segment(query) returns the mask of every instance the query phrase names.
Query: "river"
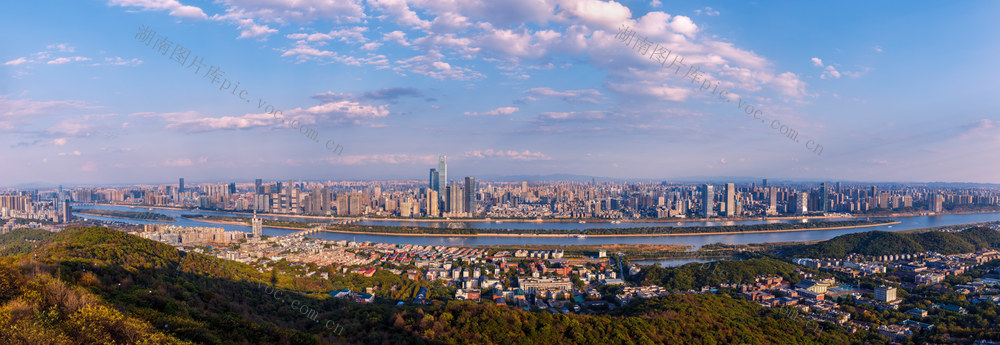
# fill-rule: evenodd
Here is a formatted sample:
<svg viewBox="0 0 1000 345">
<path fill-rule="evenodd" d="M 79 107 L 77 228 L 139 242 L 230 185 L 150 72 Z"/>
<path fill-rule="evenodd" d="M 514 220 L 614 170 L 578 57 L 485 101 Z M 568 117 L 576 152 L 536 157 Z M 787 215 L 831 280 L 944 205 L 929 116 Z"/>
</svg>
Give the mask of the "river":
<svg viewBox="0 0 1000 345">
<path fill-rule="evenodd" d="M 367 235 L 324 232 L 308 236 L 328 240 L 341 240 L 364 241 L 400 244 L 435 245 L 455 246 L 460 245 L 478 245 L 482 246 L 530 244 L 546 245 L 647 244 L 666 244 L 689 245 L 695 248 L 714 243 L 740 244 L 808 241 L 829 239 L 840 235 L 874 230 L 889 231 L 899 231 L 932 227 L 966 224 L 1000 220 L 1000 213 L 990 213 L 960 214 L 925 216 L 893 217 L 899 224 L 847 229 L 759 233 L 694 235 L 678 236 L 600 237 L 577 238 L 567 237 L 463 237 Z M 657 226 L 699 226 L 760 224 L 765 222 L 758 220 L 740 221 L 678 222 L 624 222 L 620 224 L 602 223 L 571 223 L 503 222 L 498 224 L 494 221 L 462 222 L 465 227 L 484 229 L 568 229 Z M 215 211 L 134 208 L 122 206 L 90 205 L 78 205 L 73 210 L 91 208 L 130 211 L 142 211 L 163 214 L 177 219 L 173 224 L 181 226 L 197 226 L 220 227 L 230 231 L 251 232 L 250 226 L 207 223 L 183 218 L 182 215 L 213 215 L 245 217 L 246 215 Z M 359 224 L 381 225 L 429 226 L 445 227 L 459 222 L 369 221 Z M 136 224 L 163 223 L 157 222 L 83 215 L 73 212 L 77 216 L 90 219 L 111 220 Z M 264 227 L 264 235 L 278 236 L 295 232 L 295 230 Z M 322 222 L 315 219 L 305 219 L 292 216 L 268 217 L 313 222 Z M 766 223 L 779 222 L 803 222 L 803 220 L 770 220 Z"/>
</svg>

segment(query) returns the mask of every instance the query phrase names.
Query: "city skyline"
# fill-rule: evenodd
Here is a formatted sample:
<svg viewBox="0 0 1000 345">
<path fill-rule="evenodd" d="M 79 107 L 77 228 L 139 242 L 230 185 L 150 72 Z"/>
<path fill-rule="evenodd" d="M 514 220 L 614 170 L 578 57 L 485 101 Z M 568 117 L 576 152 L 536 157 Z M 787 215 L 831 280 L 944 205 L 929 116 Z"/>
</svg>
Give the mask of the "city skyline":
<svg viewBox="0 0 1000 345">
<path fill-rule="evenodd" d="M 0 143 L 4 148 L 0 181 L 7 185 L 149 183 L 185 177 L 194 180 L 258 178 L 332 180 L 420 178 L 440 155 L 450 156 L 454 176 L 571 174 L 615 178 L 668 179 L 679 176 L 741 176 L 823 180 L 1000 183 L 989 153 L 1000 151 L 1000 132 L 994 112 L 1000 103 L 989 91 L 999 85 L 1000 68 L 989 60 L 1000 48 L 979 38 L 1000 34 L 993 17 L 1000 4 L 982 1 L 917 8 L 902 2 L 870 4 L 861 12 L 853 4 L 620 2 L 591 0 L 503 2 L 469 1 L 458 7 L 435 1 L 367 2 L 113 1 L 101 2 L 19 2 L 6 5 L 0 23 L 5 49 L 0 54 Z M 732 104 L 647 57 L 615 37 L 624 25 L 655 45 L 663 44 L 730 92 Z M 731 106 L 746 102 L 801 134 L 798 144 Z M 823 144 L 821 155 L 803 148 L 807 138 Z M 181 46 L 191 53 L 182 65 L 174 52 Z M 202 57 L 204 68 L 190 65 Z"/>
</svg>

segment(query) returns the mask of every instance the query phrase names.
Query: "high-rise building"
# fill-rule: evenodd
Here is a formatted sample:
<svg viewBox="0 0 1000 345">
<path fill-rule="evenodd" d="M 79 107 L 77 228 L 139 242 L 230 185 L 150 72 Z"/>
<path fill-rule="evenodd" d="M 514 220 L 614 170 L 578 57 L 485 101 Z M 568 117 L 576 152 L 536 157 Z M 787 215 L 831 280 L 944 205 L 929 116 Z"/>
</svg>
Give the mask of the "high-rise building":
<svg viewBox="0 0 1000 345">
<path fill-rule="evenodd" d="M 808 212 L 808 206 L 809 192 L 799 192 L 794 194 L 795 196 L 793 213 L 798 214 L 804 214 Z"/>
<path fill-rule="evenodd" d="M 943 205 L 944 197 L 937 193 L 930 193 L 928 200 L 928 210 L 932 212 L 939 213 L 943 211 Z"/>
<path fill-rule="evenodd" d="M 897 288 L 883 285 L 875 288 L 875 299 L 882 302 L 890 302 L 896 300 Z"/>
<path fill-rule="evenodd" d="M 259 195 L 260 194 L 264 194 L 264 192 L 262 183 L 262 179 L 255 179 L 255 186 L 254 193 Z"/>
<path fill-rule="evenodd" d="M 62 218 L 64 222 L 70 222 L 73 218 L 72 212 L 69 199 L 66 199 L 62 200 Z"/>
<path fill-rule="evenodd" d="M 441 199 L 445 198 L 447 194 L 445 194 L 445 189 L 448 184 L 447 171 L 447 159 L 445 155 L 440 155 L 439 157 L 438 170 L 437 168 L 438 176 L 437 190 Z"/>
<path fill-rule="evenodd" d="M 0 195 L 0 209 L 6 209 L 12 211 L 27 212 L 31 207 L 32 203 L 32 199 L 30 195 Z"/>
<path fill-rule="evenodd" d="M 437 191 L 433 189 L 428 189 L 426 193 L 426 197 L 425 201 L 426 203 L 425 208 L 427 217 L 439 217 L 439 199 Z"/>
<path fill-rule="evenodd" d="M 736 216 L 736 194 L 735 187 L 734 183 L 727 183 L 725 186 L 725 192 L 724 190 L 726 200 L 725 203 L 725 216 L 730 217 Z"/>
<path fill-rule="evenodd" d="M 877 202 L 878 208 L 883 209 L 885 209 L 889 208 L 889 204 L 890 194 L 886 192 L 882 192 L 877 195 Z"/>
<path fill-rule="evenodd" d="M 464 200 L 464 212 L 468 213 L 472 216 L 476 210 L 476 199 L 477 187 L 476 182 L 474 177 L 465 177 Z"/>
<path fill-rule="evenodd" d="M 254 211 L 254 215 L 252 219 L 252 232 L 253 238 L 258 240 L 261 239 L 262 233 L 262 219 L 258 218 L 256 214 L 256 211 Z"/>
<path fill-rule="evenodd" d="M 178 191 L 179 193 L 183 193 L 185 191 L 185 187 L 184 178 L 179 178 L 179 186 Z"/>
<path fill-rule="evenodd" d="M 339 193 L 336 198 L 337 202 L 337 215 L 341 216 L 350 215 L 350 205 L 349 201 L 348 194 L 344 193 Z"/>
<path fill-rule="evenodd" d="M 452 182 L 447 187 L 447 212 L 452 213 L 459 213 L 464 212 L 463 200 L 464 196 L 462 190 L 459 184 Z"/>
<path fill-rule="evenodd" d="M 716 216 L 713 210 L 714 204 L 714 187 L 708 184 L 704 184 L 701 188 L 702 196 L 702 216 L 706 218 Z"/>
<path fill-rule="evenodd" d="M 762 188 L 766 188 L 765 189 L 769 186 L 768 185 L 766 177 L 764 180 L 763 178 L 762 184 Z"/>
<path fill-rule="evenodd" d="M 825 182 L 821 184 L 820 201 L 820 208 L 824 213 L 829 211 L 830 187 L 828 183 Z"/>
<path fill-rule="evenodd" d="M 428 188 L 435 191 L 439 190 L 438 186 L 439 184 L 439 176 L 437 172 L 437 169 L 433 168 L 431 168 L 429 174 L 429 181 Z"/>
<path fill-rule="evenodd" d="M 778 189 L 774 187 L 768 188 L 768 205 L 767 214 L 777 214 L 777 195 Z"/>
</svg>

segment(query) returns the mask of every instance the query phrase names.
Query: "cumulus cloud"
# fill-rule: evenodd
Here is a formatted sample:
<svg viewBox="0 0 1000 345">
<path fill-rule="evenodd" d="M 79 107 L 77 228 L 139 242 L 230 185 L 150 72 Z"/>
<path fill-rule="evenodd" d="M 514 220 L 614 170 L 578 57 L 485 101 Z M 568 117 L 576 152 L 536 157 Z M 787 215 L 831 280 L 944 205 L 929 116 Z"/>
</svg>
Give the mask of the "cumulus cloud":
<svg viewBox="0 0 1000 345">
<path fill-rule="evenodd" d="M 357 27 L 351 27 L 344 29 L 336 30 L 332 30 L 326 33 L 297 33 L 286 35 L 287 38 L 298 40 L 305 40 L 311 42 L 334 40 L 336 40 L 348 43 L 363 43 L 368 42 L 363 33 L 369 29 L 366 27 L 359 26 Z"/>
<path fill-rule="evenodd" d="M 389 42 L 394 42 L 403 46 L 409 46 L 410 44 L 406 38 L 406 33 L 396 30 L 398 31 L 394 31 L 384 34 L 383 35 L 383 40 Z"/>
<path fill-rule="evenodd" d="M 694 12 L 699 15 L 703 14 L 707 16 L 716 16 L 721 15 L 719 11 L 714 9 L 711 7 L 706 7 L 703 9 L 696 9 Z"/>
<path fill-rule="evenodd" d="M 488 116 L 507 115 L 512 114 L 520 109 L 516 107 L 501 107 L 485 112 L 465 112 L 464 115 L 467 116 Z"/>
<path fill-rule="evenodd" d="M 72 57 L 64 57 L 56 58 L 47 62 L 47 64 L 62 64 L 72 62 L 88 61 L 91 59 L 90 58 L 79 56 L 74 56 Z"/>
<path fill-rule="evenodd" d="M 520 151 L 512 150 L 501 150 L 487 149 L 485 150 L 474 150 L 465 152 L 465 157 L 469 158 L 484 159 L 496 159 L 509 160 L 526 161 L 551 160 L 550 157 L 540 152 L 533 152 L 529 150 Z"/>
<path fill-rule="evenodd" d="M 539 97 L 549 97 L 561 99 L 570 103 L 600 103 L 599 99 L 602 95 L 598 90 L 592 89 L 570 90 L 559 91 L 546 87 L 539 87 L 537 88 L 532 88 L 523 92 L 531 98 L 524 98 L 527 100 L 535 100 Z"/>
<path fill-rule="evenodd" d="M 4 65 L 15 66 L 23 64 L 29 61 L 26 57 L 21 57 L 16 59 L 5 62 Z"/>
<path fill-rule="evenodd" d="M 434 155 L 419 155 L 397 154 L 373 154 L 371 155 L 353 155 L 333 157 L 322 159 L 332 164 L 341 165 L 372 165 L 381 164 L 404 165 L 432 165 L 437 163 L 438 156 Z"/>
<path fill-rule="evenodd" d="M 544 112 L 538 115 L 536 119 L 543 120 L 597 120 L 611 118 L 611 113 L 607 111 L 595 110 L 590 111 L 568 112 Z"/>
<path fill-rule="evenodd" d="M 72 110 L 97 109 L 101 106 L 90 105 L 83 101 L 74 100 L 37 101 L 25 98 L 19 99 L 10 99 L 8 95 L 0 95 L 0 118 L 7 117 L 25 117 L 33 115 L 40 115 L 50 113 L 57 111 Z"/>
<path fill-rule="evenodd" d="M 194 6 L 183 5 L 179 2 L 175 0 L 110 0 L 109 4 L 114 6 L 129 7 L 137 7 L 142 10 L 153 11 L 167 11 L 170 15 L 183 18 L 196 19 L 202 19 L 207 17 L 202 9 Z"/>
</svg>

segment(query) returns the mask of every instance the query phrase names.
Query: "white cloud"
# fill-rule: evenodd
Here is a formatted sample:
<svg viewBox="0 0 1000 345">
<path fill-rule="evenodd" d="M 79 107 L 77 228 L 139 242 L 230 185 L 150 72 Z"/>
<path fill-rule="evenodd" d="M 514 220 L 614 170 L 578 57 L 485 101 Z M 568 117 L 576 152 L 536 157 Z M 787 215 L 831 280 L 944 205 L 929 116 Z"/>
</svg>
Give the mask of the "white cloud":
<svg viewBox="0 0 1000 345">
<path fill-rule="evenodd" d="M 36 101 L 29 99 L 10 99 L 8 95 L 2 95 L 0 98 L 0 117 L 24 117 L 32 115 L 39 115 L 57 111 L 72 109 L 96 109 L 101 107 L 89 105 L 86 102 L 75 100 L 41 101 Z"/>
<path fill-rule="evenodd" d="M 238 9 L 230 8 L 225 15 L 220 15 L 216 14 L 211 17 L 212 20 L 232 23 L 237 25 L 237 28 L 240 32 L 239 39 L 248 38 L 255 38 L 259 40 L 266 40 L 268 36 L 277 32 L 277 30 L 272 28 L 265 24 L 259 24 L 247 12 Z"/>
<path fill-rule="evenodd" d="M 431 22 L 422 19 L 412 10 L 409 7 L 405 0 L 368 0 L 367 3 L 372 7 L 384 12 L 393 18 L 398 23 L 404 26 L 417 29 L 427 29 L 431 27 Z"/>
<path fill-rule="evenodd" d="M 180 158 L 176 159 L 169 159 L 164 161 L 161 165 L 167 167 L 182 167 L 189 166 L 193 165 L 193 161 L 188 158 Z"/>
<path fill-rule="evenodd" d="M 405 165 L 432 165 L 437 163 L 438 156 L 434 155 L 419 155 L 397 154 L 373 154 L 371 155 L 359 155 L 339 156 L 322 159 L 332 164 L 339 165 L 365 165 L 382 164 Z"/>
<path fill-rule="evenodd" d="M 89 61 L 91 59 L 90 58 L 79 56 L 75 56 L 73 57 L 62 57 L 51 60 L 46 63 L 49 64 L 63 64 L 71 62 Z"/>
<path fill-rule="evenodd" d="M 537 88 L 531 88 L 523 93 L 534 96 L 559 98 L 567 102 L 574 103 L 586 102 L 587 103 L 600 103 L 597 98 L 602 96 L 600 92 L 594 89 L 571 90 L 559 91 L 544 87 Z M 537 98 L 531 96 L 523 98 L 527 100 L 537 100 Z"/>
<path fill-rule="evenodd" d="M 560 0 L 559 5 L 565 12 L 567 22 L 570 18 L 575 17 L 587 25 L 605 29 L 614 29 L 631 18 L 631 12 L 629 8 L 623 5 L 613 1 L 608 2 L 597 0 Z"/>
<path fill-rule="evenodd" d="M 360 0 L 218 0 L 229 5 L 231 10 L 244 12 L 246 17 L 268 22 L 285 23 L 291 22 L 310 23 L 319 20 L 324 20 L 335 24 L 359 22 L 366 17 Z"/>
<path fill-rule="evenodd" d="M 609 118 L 611 114 L 607 111 L 595 110 L 590 111 L 568 112 L 544 112 L 535 117 L 540 120 L 597 120 Z"/>
<path fill-rule="evenodd" d="M 389 42 L 395 42 L 403 46 L 409 46 L 410 44 L 406 39 L 406 34 L 403 32 L 398 30 L 387 33 L 383 35 L 383 40 Z"/>
<path fill-rule="evenodd" d="M 501 150 L 487 149 L 485 150 L 474 150 L 465 152 L 465 157 L 481 159 L 498 159 L 524 161 L 551 160 L 550 157 L 540 152 L 533 152 L 529 150 L 520 151 L 512 150 Z"/>
<path fill-rule="evenodd" d="M 520 109 L 516 107 L 501 107 L 489 111 L 480 113 L 481 112 L 465 112 L 464 115 L 467 116 L 488 116 L 507 115 L 512 114 Z"/>
<path fill-rule="evenodd" d="M 699 15 L 703 14 L 709 16 L 716 16 L 720 15 L 720 12 L 716 10 L 711 7 L 706 7 L 703 9 L 697 9 L 696 8 L 695 13 Z"/>
<path fill-rule="evenodd" d="M 408 59 L 397 61 L 398 67 L 394 68 L 397 72 L 408 71 L 437 79 L 444 80 L 452 79 L 457 80 L 470 80 L 483 78 L 484 75 L 466 68 L 452 65 L 441 60 L 444 56 L 436 51 L 432 51 L 427 53 L 429 54 L 416 56 Z"/>
<path fill-rule="evenodd" d="M 178 17 L 194 19 L 202 19 L 207 17 L 205 13 L 198 7 L 183 5 L 176 0 L 110 0 L 109 5 L 125 7 L 138 7 L 143 10 L 154 11 L 167 11 L 170 15 Z"/>
<path fill-rule="evenodd" d="M 314 33 L 310 34 L 302 33 L 298 33 L 286 35 L 287 38 L 298 40 L 305 40 L 309 42 L 326 41 L 334 39 L 348 43 L 364 43 L 368 41 L 363 34 L 369 29 L 366 27 L 359 26 L 338 30 L 333 30 L 327 33 Z"/>
<path fill-rule="evenodd" d="M 144 62 L 140 59 L 136 58 L 129 59 L 127 60 L 117 56 L 113 58 L 105 58 L 105 64 L 115 66 L 136 66 L 141 64 Z"/>
<path fill-rule="evenodd" d="M 786 72 L 777 76 L 771 83 L 779 92 L 785 95 L 793 97 L 803 97 L 807 95 L 806 90 L 806 83 L 800 80 L 800 78 L 795 74 L 791 72 Z"/>
<path fill-rule="evenodd" d="M 13 60 L 8 61 L 3 64 L 7 65 L 16 66 L 30 61 L 25 58 L 26 57 L 20 57 L 20 58 Z"/>
</svg>

